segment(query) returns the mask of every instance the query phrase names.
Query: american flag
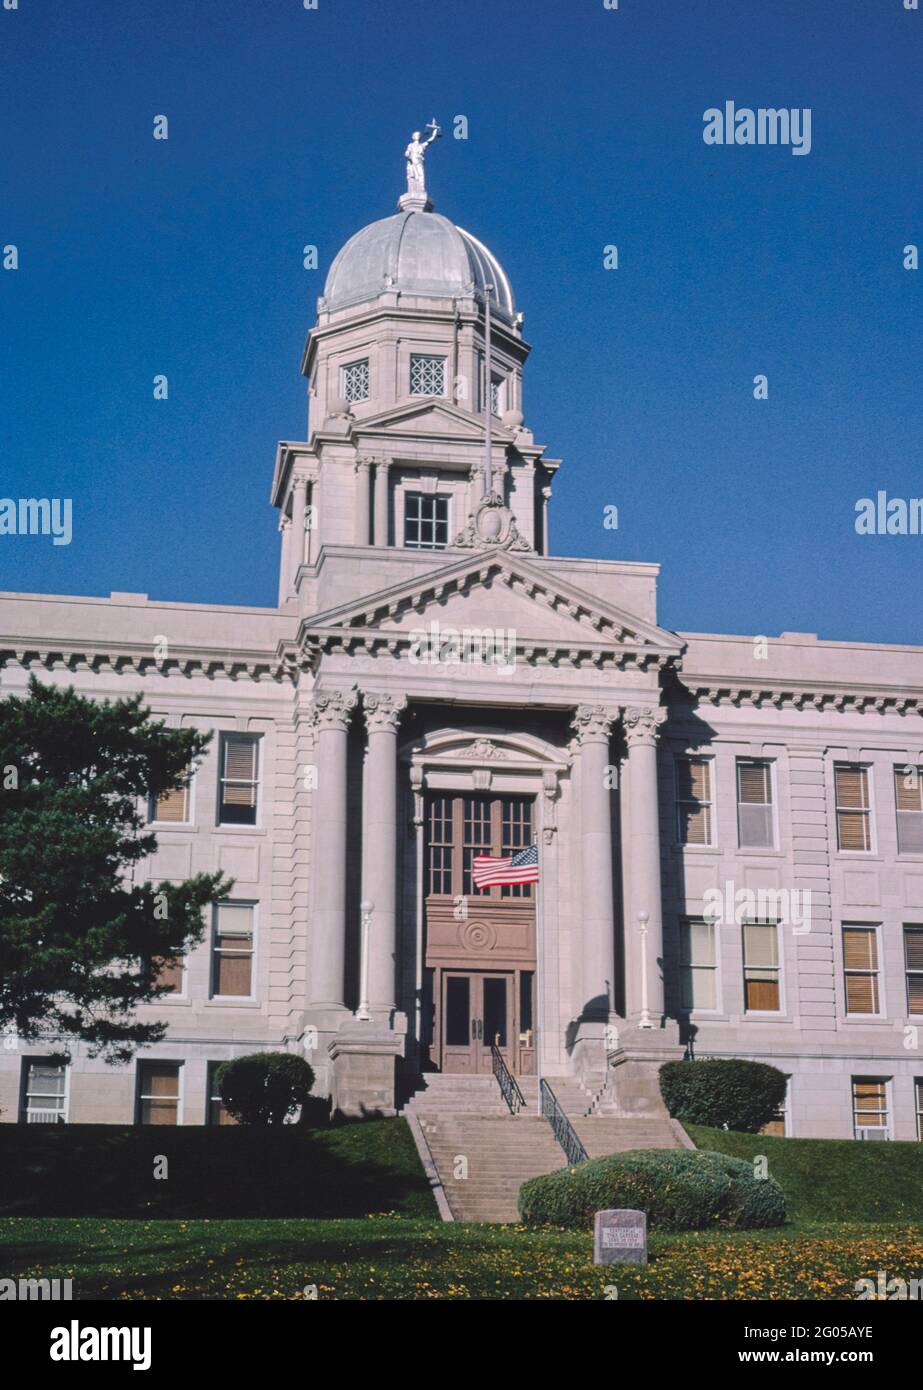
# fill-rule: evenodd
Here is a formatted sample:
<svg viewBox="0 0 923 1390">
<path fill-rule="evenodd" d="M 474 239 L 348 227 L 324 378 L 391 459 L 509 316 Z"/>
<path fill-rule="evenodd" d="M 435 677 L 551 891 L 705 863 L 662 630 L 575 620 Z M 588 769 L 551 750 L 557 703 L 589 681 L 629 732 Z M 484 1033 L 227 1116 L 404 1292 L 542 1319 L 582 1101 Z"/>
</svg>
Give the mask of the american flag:
<svg viewBox="0 0 923 1390">
<path fill-rule="evenodd" d="M 480 889 L 495 885 L 513 885 L 539 882 L 539 869 L 538 848 L 534 844 L 509 856 L 503 857 L 494 857 L 487 855 L 475 856 L 472 869 L 474 885 Z"/>
</svg>

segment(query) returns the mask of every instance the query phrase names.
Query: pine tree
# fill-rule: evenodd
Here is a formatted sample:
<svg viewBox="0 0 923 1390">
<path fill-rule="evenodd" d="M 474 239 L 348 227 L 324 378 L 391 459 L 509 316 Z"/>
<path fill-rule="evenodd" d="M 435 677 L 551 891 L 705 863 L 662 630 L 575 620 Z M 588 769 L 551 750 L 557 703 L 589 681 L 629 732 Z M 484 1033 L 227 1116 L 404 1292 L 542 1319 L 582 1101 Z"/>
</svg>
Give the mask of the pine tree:
<svg viewBox="0 0 923 1390">
<path fill-rule="evenodd" d="M 32 676 L 27 696 L 0 700 L 0 1028 L 28 1041 L 71 1042 L 82 1039 L 91 1054 L 115 1063 L 128 1060 L 139 1045 L 163 1038 L 165 1023 L 137 1021 L 137 1006 L 156 1002 L 168 987 L 158 982 L 157 964 L 184 952 L 203 938 L 205 906 L 225 896 L 233 885 L 220 874 L 200 874 L 183 882 L 144 882 L 144 860 L 157 848 L 156 835 L 146 826 L 147 799 L 184 786 L 206 749 L 212 735 L 191 729 L 170 729 L 150 716 L 139 695 L 112 701 L 93 701 L 68 688 L 44 686 Z"/>
</svg>

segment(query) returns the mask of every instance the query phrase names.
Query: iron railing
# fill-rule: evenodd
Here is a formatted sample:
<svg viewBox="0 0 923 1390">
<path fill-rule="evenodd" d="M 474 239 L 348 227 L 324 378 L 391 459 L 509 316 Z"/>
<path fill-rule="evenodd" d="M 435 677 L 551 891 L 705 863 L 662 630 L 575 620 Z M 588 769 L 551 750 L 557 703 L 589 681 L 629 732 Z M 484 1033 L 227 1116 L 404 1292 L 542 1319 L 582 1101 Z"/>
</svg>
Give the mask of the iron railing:
<svg viewBox="0 0 923 1390">
<path fill-rule="evenodd" d="M 542 1078 L 540 1082 L 541 1109 L 543 1117 L 549 1121 L 555 1138 L 565 1154 L 568 1164 L 572 1165 L 588 1161 L 588 1154 L 548 1083 Z"/>
<path fill-rule="evenodd" d="M 493 1073 L 498 1083 L 502 1095 L 510 1110 L 511 1114 L 516 1115 L 525 1106 L 524 1098 L 516 1081 L 510 1072 L 499 1049 L 495 1044 L 491 1044 L 491 1053 L 493 1068 Z"/>
</svg>

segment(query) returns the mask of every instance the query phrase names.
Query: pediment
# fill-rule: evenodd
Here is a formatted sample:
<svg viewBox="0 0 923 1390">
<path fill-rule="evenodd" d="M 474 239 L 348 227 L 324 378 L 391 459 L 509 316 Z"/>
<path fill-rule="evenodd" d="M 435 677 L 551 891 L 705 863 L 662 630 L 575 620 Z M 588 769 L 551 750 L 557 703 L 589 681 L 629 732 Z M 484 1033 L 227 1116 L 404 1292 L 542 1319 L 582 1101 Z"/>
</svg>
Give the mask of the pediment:
<svg viewBox="0 0 923 1390">
<path fill-rule="evenodd" d="M 676 635 L 636 617 L 557 577 L 548 569 L 517 554 L 479 551 L 462 557 L 425 574 L 308 618 L 302 626 L 307 640 L 354 639 L 399 648 L 433 625 L 458 631 L 503 630 L 520 651 L 559 650 L 587 653 L 613 648 L 658 660 L 679 654 L 683 644 Z"/>
<path fill-rule="evenodd" d="M 425 398 L 361 420 L 354 428 L 353 437 L 359 445 L 369 434 L 378 437 L 430 437 L 456 439 L 475 442 L 484 440 L 484 426 L 480 418 L 445 401 L 433 398 Z M 498 442 L 510 442 L 513 436 L 494 420 L 493 433 Z"/>
</svg>

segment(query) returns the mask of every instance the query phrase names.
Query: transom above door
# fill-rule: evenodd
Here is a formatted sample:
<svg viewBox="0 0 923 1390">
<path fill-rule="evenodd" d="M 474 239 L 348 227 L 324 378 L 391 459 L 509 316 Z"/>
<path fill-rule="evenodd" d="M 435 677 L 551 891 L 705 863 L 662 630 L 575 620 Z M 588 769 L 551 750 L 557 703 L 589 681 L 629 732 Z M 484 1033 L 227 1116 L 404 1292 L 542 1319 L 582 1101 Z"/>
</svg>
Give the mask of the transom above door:
<svg viewBox="0 0 923 1390">
<path fill-rule="evenodd" d="M 531 900 L 533 884 L 507 885 L 478 889 L 473 882 L 473 860 L 478 855 L 506 856 L 529 846 L 533 839 L 533 800 L 523 797 L 448 794 L 430 796 L 427 808 L 426 896 L 430 898 L 465 896 L 487 902 Z"/>
</svg>

